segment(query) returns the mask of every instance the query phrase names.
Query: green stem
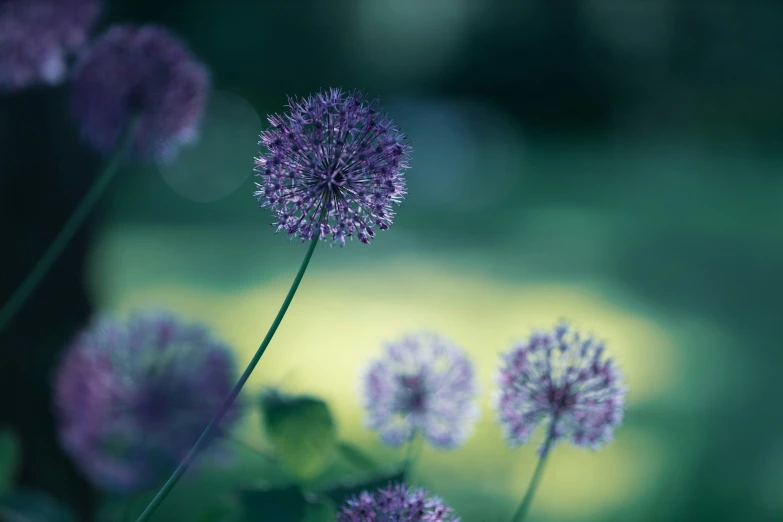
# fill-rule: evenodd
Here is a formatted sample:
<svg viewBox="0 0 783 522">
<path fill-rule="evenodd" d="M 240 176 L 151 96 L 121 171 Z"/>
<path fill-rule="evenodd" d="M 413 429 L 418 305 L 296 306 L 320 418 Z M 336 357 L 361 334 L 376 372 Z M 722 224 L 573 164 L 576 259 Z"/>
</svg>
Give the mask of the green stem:
<svg viewBox="0 0 783 522">
<path fill-rule="evenodd" d="M 523 522 L 531 504 L 539 483 L 542 477 L 543 472 L 552 442 L 557 419 L 555 417 L 552 421 L 538 462 L 524 497 L 511 520 L 513 522 Z"/>
<path fill-rule="evenodd" d="M 320 237 L 316 236 L 312 239 L 298 272 L 279 311 L 261 344 L 245 370 L 217 413 L 204 430 L 184 459 L 170 477 L 137 520 L 137 522 L 143 522 L 148 520 L 159 506 L 194 460 L 202 446 L 207 440 L 234 403 L 237 397 L 261 358 L 280 324 L 293 298 L 304 275 Z"/>
<path fill-rule="evenodd" d="M 405 458 L 403 464 L 402 471 L 408 478 L 412 466 L 419 455 L 423 443 L 422 438 L 419 434 L 419 430 L 414 430 L 411 435 L 407 443 Z"/>
<path fill-rule="evenodd" d="M 522 522 L 529 508 L 538 485 L 540 481 L 546 460 L 547 455 L 545 453 L 539 460 L 530 483 L 523 499 L 516 511 L 512 519 L 512 522 Z"/>
<path fill-rule="evenodd" d="M 74 211 L 43 255 L 14 293 L 0 310 L 0 332 L 4 328 L 21 308 L 40 283 L 67 246 L 81 226 L 114 177 L 123 158 L 130 147 L 132 134 L 130 125 L 121 138 L 120 144 L 110 158 L 103 170 L 95 180 Z"/>
</svg>

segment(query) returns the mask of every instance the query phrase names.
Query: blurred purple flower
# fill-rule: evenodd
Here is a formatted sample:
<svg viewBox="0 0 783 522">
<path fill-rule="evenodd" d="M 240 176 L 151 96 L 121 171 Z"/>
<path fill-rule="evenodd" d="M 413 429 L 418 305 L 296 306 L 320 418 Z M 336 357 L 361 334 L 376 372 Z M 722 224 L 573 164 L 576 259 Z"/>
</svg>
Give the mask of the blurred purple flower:
<svg viewBox="0 0 783 522">
<path fill-rule="evenodd" d="M 336 522 L 459 522 L 459 518 L 454 516 L 451 508 L 445 505 L 438 496 L 429 496 L 429 491 L 419 488 L 408 488 L 403 484 L 391 485 L 372 494 L 366 491 L 346 502 L 337 515 Z"/>
<path fill-rule="evenodd" d="M 98 0 L 0 0 L 0 88 L 7 90 L 22 89 L 38 83 L 57 84 L 65 77 L 67 70 L 66 59 L 83 46 L 93 25 L 99 14 L 102 2 Z"/>
<path fill-rule="evenodd" d="M 582 336 L 565 323 L 560 323 L 551 332 L 534 332 L 526 341 L 519 343 L 503 356 L 497 379 L 499 390 L 496 400 L 499 421 L 503 424 L 506 437 L 510 445 L 515 446 L 526 443 L 539 423 L 547 422 L 548 436 L 538 452 L 543 456 L 554 443 L 564 438 L 579 446 L 597 449 L 612 439 L 614 430 L 622 421 L 626 391 L 620 373 L 612 359 L 604 356 L 604 345 L 590 336 Z"/>
<path fill-rule="evenodd" d="M 386 346 L 386 356 L 372 363 L 363 379 L 363 394 L 367 415 L 366 423 L 368 427 L 379 431 L 382 439 L 390 445 L 399 446 L 409 440 L 416 432 L 420 432 L 433 446 L 443 448 L 455 448 L 467 439 L 478 416 L 476 400 L 478 389 L 475 381 L 473 365 L 460 349 L 441 337 L 431 334 L 406 336 Z"/>
<path fill-rule="evenodd" d="M 270 128 L 261 133 L 259 144 L 268 149 L 255 160 L 256 176 L 261 178 L 254 196 L 275 214 L 277 231 L 283 230 L 292 237 L 299 236 L 303 241 L 331 236 L 334 243 L 345 244 L 345 239 L 355 237 L 366 244 L 375 236 L 374 227 L 385 230 L 391 226 L 394 215 L 392 204 L 399 204 L 406 193 L 403 171 L 407 169 L 411 149 L 405 136 L 387 115 L 378 112 L 378 100 L 367 101 L 361 93 L 346 94 L 337 88 L 306 98 L 289 98 L 287 114 L 269 116 Z"/>
<path fill-rule="evenodd" d="M 204 112 L 210 81 L 207 69 L 197 61 L 181 40 L 165 29 L 157 26 L 135 26 L 119 25 L 111 28 L 95 41 L 78 66 L 73 83 L 72 100 L 72 112 L 80 127 L 84 139 L 101 153 L 108 154 L 114 152 L 123 133 L 134 119 L 135 123 L 131 152 L 135 158 L 144 160 L 169 161 L 175 157 L 181 145 L 194 142 L 198 134 L 198 125 Z"/>
<path fill-rule="evenodd" d="M 212 338 L 205 328 L 196 324 L 187 324 L 167 313 L 148 313 L 135 314 L 125 323 L 106 318 L 96 321 L 77 337 L 64 356 L 55 380 L 55 400 L 61 443 L 85 474 L 98 486 L 108 490 L 129 493 L 140 491 L 164 478 L 184 457 L 229 393 L 235 381 L 235 369 L 232 351 Z M 240 411 L 235 408 L 222 422 L 220 432 L 225 433 L 238 419 Z"/>
</svg>

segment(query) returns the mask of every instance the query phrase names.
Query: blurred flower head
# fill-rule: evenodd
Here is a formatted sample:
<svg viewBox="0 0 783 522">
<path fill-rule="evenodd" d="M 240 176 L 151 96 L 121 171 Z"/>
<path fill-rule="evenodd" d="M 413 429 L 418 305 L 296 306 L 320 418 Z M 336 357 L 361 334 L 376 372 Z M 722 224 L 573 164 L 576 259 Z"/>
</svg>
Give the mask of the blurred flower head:
<svg viewBox="0 0 783 522">
<path fill-rule="evenodd" d="M 115 151 L 123 134 L 133 122 L 131 153 L 137 159 L 167 162 L 173 159 L 181 146 L 194 141 L 198 134 L 198 125 L 204 112 L 210 81 L 207 69 L 197 61 L 181 40 L 165 29 L 157 26 L 135 26 L 119 25 L 111 28 L 97 39 L 78 65 L 72 87 L 72 112 L 86 142 L 105 155 Z"/>
<path fill-rule="evenodd" d="M 538 331 L 503 355 L 497 382 L 500 388 L 496 398 L 496 407 L 509 444 L 515 446 L 526 443 L 539 423 L 547 422 L 548 436 L 538 452 L 543 456 L 553 444 L 564 438 L 579 446 L 597 449 L 611 439 L 615 428 L 622 421 L 625 393 L 621 375 L 612 359 L 604 356 L 604 345 L 590 336 L 583 336 L 565 323 L 560 323 L 548 332 Z"/>
<path fill-rule="evenodd" d="M 204 327 L 196 324 L 186 324 L 170 314 L 146 312 L 134 315 L 126 323 L 106 318 L 96 321 L 77 337 L 64 356 L 55 380 L 55 400 L 61 443 L 84 473 L 98 486 L 107 490 L 129 493 L 141 490 L 165 478 L 183 458 L 221 405 L 235 382 L 235 369 L 232 351 L 214 339 Z M 240 416 L 236 408 L 224 418 L 217 436 L 229 429 Z M 219 448 L 212 439 L 212 450 Z"/>
<path fill-rule="evenodd" d="M 37 83 L 57 84 L 65 77 L 67 70 L 67 58 L 85 44 L 89 32 L 98 16 L 101 6 L 100 0 L 1 0 L 0 5 L 0 88 L 8 90 L 22 89 Z"/>
<path fill-rule="evenodd" d="M 391 226 L 394 215 L 392 204 L 399 204 L 405 194 L 404 170 L 408 167 L 410 147 L 404 134 L 385 114 L 378 112 L 378 100 L 367 101 L 361 93 L 344 93 L 337 88 L 305 98 L 289 98 L 289 113 L 268 117 L 271 127 L 260 134 L 260 143 L 267 149 L 255 161 L 256 176 L 261 179 L 254 194 L 263 207 L 269 207 L 278 219 L 272 224 L 292 237 L 299 236 L 303 241 L 331 236 L 334 243 L 345 244 L 345 239 L 354 237 L 367 244 L 375 235 L 375 226 L 384 231 Z"/>
<path fill-rule="evenodd" d="M 367 414 L 366 423 L 368 427 L 379 431 L 382 438 L 386 443 L 396 446 L 402 445 L 417 433 L 421 433 L 433 446 L 443 448 L 455 448 L 465 441 L 472 431 L 473 425 L 478 416 L 476 400 L 478 391 L 472 363 L 462 351 L 443 338 L 433 334 L 407 335 L 386 346 L 385 356 L 371 364 L 363 379 L 363 396 Z"/>
<path fill-rule="evenodd" d="M 403 484 L 390 485 L 386 488 L 383 488 L 372 494 L 366 491 L 347 501 L 338 513 L 336 518 L 337 522 L 459 522 L 459 518 L 454 516 L 451 508 L 445 505 L 438 496 L 430 496 L 428 491 L 420 488 L 409 488 Z"/>
</svg>

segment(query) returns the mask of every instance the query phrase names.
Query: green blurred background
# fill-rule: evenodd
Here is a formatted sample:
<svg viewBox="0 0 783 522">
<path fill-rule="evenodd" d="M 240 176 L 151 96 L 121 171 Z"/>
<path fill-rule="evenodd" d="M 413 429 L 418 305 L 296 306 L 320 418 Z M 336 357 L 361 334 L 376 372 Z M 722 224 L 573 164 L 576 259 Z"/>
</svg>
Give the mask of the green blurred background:
<svg viewBox="0 0 783 522">
<path fill-rule="evenodd" d="M 12 327 L 0 336 L 0 421 L 20 435 L 23 451 L 17 475 L 19 487 L 44 491 L 78 511 L 82 520 L 104 503 L 103 520 L 118 520 L 111 499 L 99 499 L 56 446 L 49 402 L 51 371 L 63 346 L 96 310 L 124 314 L 145 307 L 164 307 L 209 325 L 236 349 L 241 365 L 254 353 L 287 289 L 306 247 L 273 234 L 268 213 L 252 199 L 252 162 L 266 113 L 283 111 L 287 95 L 305 95 L 330 86 L 367 89 L 410 136 L 415 146 L 408 193 L 392 230 L 380 234 L 371 246 L 319 247 L 295 301 L 244 395 L 249 402 L 266 385 L 324 397 L 333 409 L 341 436 L 390 466 L 403 457 L 363 428 L 357 376 L 384 341 L 415 330 L 437 330 L 473 356 L 481 379 L 483 414 L 474 436 L 458 451 L 423 450 L 413 481 L 442 495 L 467 522 L 508 520 L 535 466 L 535 445 L 508 450 L 488 404 L 499 353 L 532 330 L 565 318 L 603 338 L 625 372 L 630 390 L 626 420 L 613 444 L 596 453 L 560 445 L 552 457 L 529 519 L 543 521 L 783 521 L 783 409 L 779 382 L 783 363 L 780 316 L 783 256 L 783 5 L 773 1 L 575 0 L 409 0 L 167 1 L 111 2 L 102 22 L 157 22 L 177 30 L 212 69 L 214 86 L 200 142 L 167 167 L 126 167 L 84 232 Z M 4 240 L 0 296 L 8 295 L 62 223 L 101 164 L 79 141 L 67 117 L 67 86 L 0 98 L 0 231 Z M 221 469 L 185 476 L 156 519 L 194 521 L 215 506 L 235 507 L 235 489 L 282 481 L 264 459 L 238 444 L 236 459 Z M 250 417 L 238 436 L 249 445 L 266 446 L 257 415 Z M 132 510 L 142 510 L 146 497 L 138 497 Z"/>
</svg>

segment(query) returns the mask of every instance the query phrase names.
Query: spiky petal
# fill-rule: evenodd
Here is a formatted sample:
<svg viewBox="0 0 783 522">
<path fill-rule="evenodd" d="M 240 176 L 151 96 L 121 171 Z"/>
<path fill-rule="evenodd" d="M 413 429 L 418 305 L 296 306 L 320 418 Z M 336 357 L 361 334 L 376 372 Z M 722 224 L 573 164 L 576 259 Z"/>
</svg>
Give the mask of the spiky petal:
<svg viewBox="0 0 783 522">
<path fill-rule="evenodd" d="M 346 239 L 355 237 L 366 244 L 375 236 L 375 228 L 386 231 L 392 224 L 394 215 L 393 204 L 399 204 L 406 192 L 403 172 L 408 166 L 410 150 L 406 137 L 387 115 L 378 112 L 378 100 L 367 101 L 361 93 L 345 93 L 337 88 L 305 98 L 289 98 L 289 113 L 269 116 L 270 128 L 261 133 L 259 142 L 266 150 L 255 161 L 256 176 L 260 178 L 254 194 L 263 207 L 270 207 L 276 218 L 272 225 L 288 234 L 306 241 L 316 237 L 324 239 L 330 235 L 334 243 L 344 245 Z"/>
<path fill-rule="evenodd" d="M 76 338 L 65 354 L 57 373 L 55 385 L 55 402 L 61 443 L 87 477 L 103 489 L 125 493 L 136 492 L 158 483 L 181 461 L 231 390 L 236 374 L 232 352 L 223 344 L 215 340 L 203 326 L 183 322 L 171 314 L 146 312 L 134 315 L 126 322 L 105 318 L 96 321 Z M 237 421 L 239 410 L 235 409 L 223 420 L 219 432 L 224 433 Z M 211 448 L 218 448 L 211 439 Z"/>
<path fill-rule="evenodd" d="M 19 90 L 38 84 L 57 84 L 65 78 L 68 68 L 67 59 L 83 46 L 99 14 L 102 2 L 98 0 L 1 0 L 0 5 L 0 90 Z"/>
<path fill-rule="evenodd" d="M 626 390 L 620 373 L 613 359 L 605 356 L 603 343 L 590 336 L 584 336 L 574 330 L 563 321 L 551 330 L 534 332 L 528 339 L 515 345 L 510 351 L 502 356 L 497 381 L 499 388 L 496 401 L 499 422 L 503 425 L 507 441 L 512 447 L 526 443 L 537 426 L 546 423 L 548 435 L 539 450 L 542 455 L 557 441 L 565 439 L 578 446 L 598 449 L 613 437 L 614 430 L 622 421 Z"/>
<path fill-rule="evenodd" d="M 166 29 L 152 25 L 142 26 L 117 25 L 110 28 L 95 41 L 78 66 L 72 88 L 72 112 L 86 142 L 102 153 L 107 154 L 114 152 L 124 131 L 134 122 L 131 152 L 135 159 L 167 162 L 174 158 L 180 147 L 195 140 L 204 110 L 210 83 L 208 71 L 192 54 L 181 40 Z"/>
<path fill-rule="evenodd" d="M 367 414 L 366 423 L 368 427 L 379 431 L 383 440 L 390 445 L 398 446 L 408 441 L 415 432 L 421 433 L 434 447 L 453 448 L 459 446 L 470 434 L 478 414 L 476 399 L 478 391 L 472 363 L 462 351 L 447 340 L 435 334 L 420 334 L 406 336 L 385 346 L 385 357 L 372 362 L 363 378 L 363 396 Z"/>
<path fill-rule="evenodd" d="M 430 496 L 429 491 L 419 488 L 409 488 L 403 484 L 390 485 L 386 488 L 380 489 L 373 493 L 365 492 L 349 500 L 342 507 L 336 517 L 337 522 L 459 522 L 459 518 L 454 516 L 452 509 L 444 504 L 438 496 Z"/>
</svg>

